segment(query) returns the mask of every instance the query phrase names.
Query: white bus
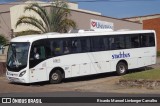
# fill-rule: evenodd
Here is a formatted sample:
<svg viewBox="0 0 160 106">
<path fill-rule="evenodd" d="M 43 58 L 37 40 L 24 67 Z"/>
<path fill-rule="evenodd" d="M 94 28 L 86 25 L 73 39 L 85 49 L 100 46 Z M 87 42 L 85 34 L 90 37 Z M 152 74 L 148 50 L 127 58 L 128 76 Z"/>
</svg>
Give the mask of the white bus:
<svg viewBox="0 0 160 106">
<path fill-rule="evenodd" d="M 81 31 L 78 33 L 70 33 L 64 34 L 54 33 L 50 33 L 38 35 L 30 35 L 17 37 L 11 40 L 8 51 L 7 61 L 6 66 L 7 68 L 6 75 L 9 81 L 13 82 L 24 83 L 30 83 L 44 81 L 50 81 L 50 83 L 60 83 L 63 78 L 68 78 L 89 75 L 101 73 L 112 72 L 116 72 L 120 75 L 125 74 L 129 69 L 133 69 L 151 65 L 156 63 L 156 36 L 155 31 L 151 30 L 137 30 L 135 31 Z"/>
</svg>

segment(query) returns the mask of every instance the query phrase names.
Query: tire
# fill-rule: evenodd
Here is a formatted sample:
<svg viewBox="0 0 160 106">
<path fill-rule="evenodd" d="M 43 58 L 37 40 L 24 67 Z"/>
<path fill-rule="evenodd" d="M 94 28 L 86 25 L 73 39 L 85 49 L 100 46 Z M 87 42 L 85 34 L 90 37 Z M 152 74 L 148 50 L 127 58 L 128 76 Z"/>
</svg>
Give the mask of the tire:
<svg viewBox="0 0 160 106">
<path fill-rule="evenodd" d="M 62 79 L 62 74 L 60 70 L 57 70 L 53 71 L 50 75 L 50 83 L 53 84 L 57 84 L 61 82 L 63 78 Z"/>
<path fill-rule="evenodd" d="M 119 62 L 116 67 L 116 71 L 118 75 L 122 75 L 126 74 L 127 70 L 127 65 L 123 62 Z"/>
</svg>

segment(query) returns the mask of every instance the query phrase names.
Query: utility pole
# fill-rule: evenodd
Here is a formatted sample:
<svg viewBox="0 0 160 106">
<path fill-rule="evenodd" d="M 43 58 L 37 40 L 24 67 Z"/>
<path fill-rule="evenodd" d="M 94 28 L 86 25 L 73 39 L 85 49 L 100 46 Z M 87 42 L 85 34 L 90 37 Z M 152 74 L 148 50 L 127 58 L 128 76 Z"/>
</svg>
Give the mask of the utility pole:
<svg viewBox="0 0 160 106">
<path fill-rule="evenodd" d="M 15 37 L 14 34 L 14 32 L 12 28 L 10 31 L 10 35 L 11 39 Z"/>
</svg>

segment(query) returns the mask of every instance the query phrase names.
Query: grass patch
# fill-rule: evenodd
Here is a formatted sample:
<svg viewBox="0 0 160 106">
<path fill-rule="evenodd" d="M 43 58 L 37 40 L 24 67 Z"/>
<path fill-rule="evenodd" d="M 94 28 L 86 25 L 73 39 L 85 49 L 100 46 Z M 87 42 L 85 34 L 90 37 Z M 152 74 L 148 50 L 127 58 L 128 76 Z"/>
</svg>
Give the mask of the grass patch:
<svg viewBox="0 0 160 106">
<path fill-rule="evenodd" d="M 157 51 L 157 57 L 160 57 L 160 51 Z"/>
<path fill-rule="evenodd" d="M 123 80 L 138 80 L 142 79 L 147 80 L 159 80 L 160 82 L 160 69 L 153 69 L 149 70 L 140 72 L 130 73 L 123 76 L 122 77 Z"/>
</svg>

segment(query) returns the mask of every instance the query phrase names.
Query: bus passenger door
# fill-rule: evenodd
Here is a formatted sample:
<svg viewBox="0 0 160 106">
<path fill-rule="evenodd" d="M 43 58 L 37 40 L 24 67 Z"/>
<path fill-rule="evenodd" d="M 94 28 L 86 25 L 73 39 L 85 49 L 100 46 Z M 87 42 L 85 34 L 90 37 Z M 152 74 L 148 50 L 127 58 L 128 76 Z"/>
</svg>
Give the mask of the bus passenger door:
<svg viewBox="0 0 160 106">
<path fill-rule="evenodd" d="M 34 82 L 45 81 L 47 80 L 46 67 L 46 62 L 45 62 L 41 64 L 40 64 L 35 67 L 30 69 L 30 82 Z"/>
<path fill-rule="evenodd" d="M 36 44 L 34 45 L 33 43 L 31 50 L 29 62 L 30 74 L 30 82 L 33 82 L 46 81 L 47 79 L 46 63 L 47 64 L 45 61 L 46 59 L 46 54 L 44 45 L 39 44 L 39 41 L 34 42 L 36 43 L 38 42 L 37 46 Z"/>
</svg>

